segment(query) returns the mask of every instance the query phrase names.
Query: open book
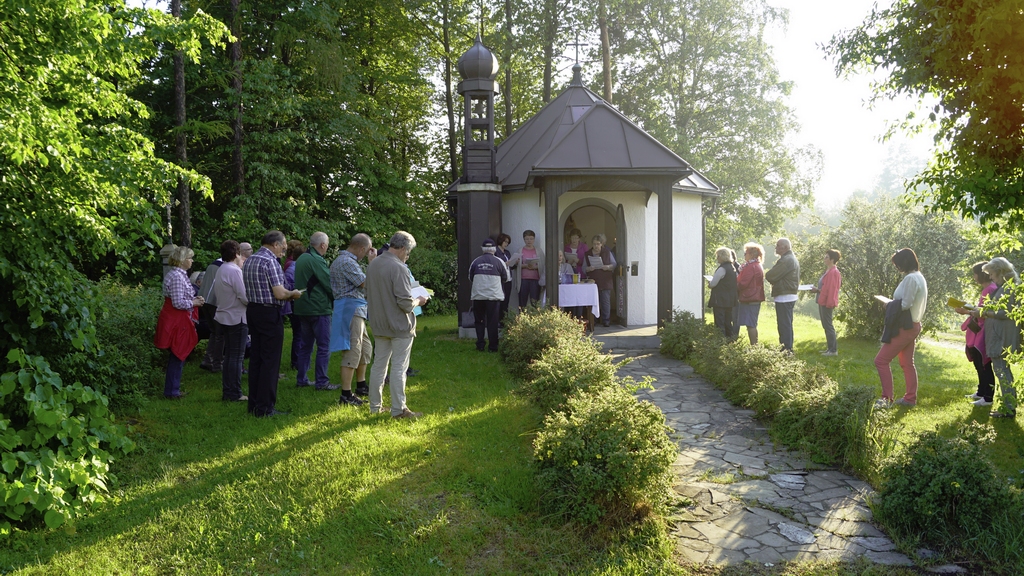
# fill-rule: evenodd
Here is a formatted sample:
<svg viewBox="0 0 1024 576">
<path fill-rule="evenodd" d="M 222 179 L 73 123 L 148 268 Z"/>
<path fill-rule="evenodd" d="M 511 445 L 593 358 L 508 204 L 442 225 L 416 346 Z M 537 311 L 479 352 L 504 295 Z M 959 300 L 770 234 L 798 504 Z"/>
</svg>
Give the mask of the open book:
<svg viewBox="0 0 1024 576">
<path fill-rule="evenodd" d="M 523 258 L 522 261 L 524 268 L 529 269 L 539 269 L 539 258 Z"/>
<path fill-rule="evenodd" d="M 600 268 L 604 266 L 603 259 L 599 256 L 589 255 L 588 260 L 589 266 L 596 268 Z"/>
<path fill-rule="evenodd" d="M 572 265 L 576 265 L 579 261 L 578 255 L 574 252 L 566 251 L 564 255 L 565 262 Z"/>
<path fill-rule="evenodd" d="M 817 287 L 813 284 L 801 284 L 797 287 L 799 291 L 808 291 L 812 290 Z"/>
<path fill-rule="evenodd" d="M 963 308 L 969 310 L 973 310 L 977 309 L 977 306 L 967 303 L 967 302 L 950 297 L 947 301 L 947 305 L 952 308 Z"/>
<path fill-rule="evenodd" d="M 874 295 L 873 297 L 880 302 L 885 305 L 889 304 L 892 300 L 892 299 L 886 297 L 881 295 Z"/>
<path fill-rule="evenodd" d="M 433 296 L 434 291 L 430 289 L 426 288 L 422 286 L 413 287 L 411 293 L 413 298 L 421 297 L 429 299 Z"/>
</svg>

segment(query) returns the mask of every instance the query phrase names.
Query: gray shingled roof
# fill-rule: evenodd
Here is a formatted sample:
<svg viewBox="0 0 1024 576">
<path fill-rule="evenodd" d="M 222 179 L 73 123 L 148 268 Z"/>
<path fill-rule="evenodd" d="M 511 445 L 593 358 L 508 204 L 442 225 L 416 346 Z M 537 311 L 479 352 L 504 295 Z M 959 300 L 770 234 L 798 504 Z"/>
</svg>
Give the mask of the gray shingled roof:
<svg viewBox="0 0 1024 576">
<path fill-rule="evenodd" d="M 639 174 L 677 175 L 686 179 L 674 188 L 683 191 L 718 195 L 718 188 L 709 180 L 693 170 L 688 163 L 622 115 L 619 111 L 582 85 L 577 74 L 570 86 L 499 145 L 496 152 L 496 165 L 498 181 L 506 191 L 522 189 L 530 185 L 535 176 L 566 174 L 588 174 L 626 177 Z M 636 186 L 620 181 L 618 189 L 631 189 Z"/>
</svg>

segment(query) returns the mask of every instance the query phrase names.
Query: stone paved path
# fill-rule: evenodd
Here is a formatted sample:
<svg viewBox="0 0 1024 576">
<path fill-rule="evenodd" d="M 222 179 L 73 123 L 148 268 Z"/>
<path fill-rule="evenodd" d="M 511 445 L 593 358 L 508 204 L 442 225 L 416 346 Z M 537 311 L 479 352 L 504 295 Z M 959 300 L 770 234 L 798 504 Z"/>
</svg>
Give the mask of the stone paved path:
<svg viewBox="0 0 1024 576">
<path fill-rule="evenodd" d="M 913 565 L 912 559 L 897 551 L 892 541 L 871 522 L 872 514 L 865 502 L 873 489 L 866 483 L 837 471 L 823 468 L 803 459 L 800 454 L 775 447 L 753 412 L 731 405 L 718 390 L 682 362 L 660 355 L 657 350 L 612 348 L 607 341 L 606 349 L 615 359 L 634 358 L 620 373 L 639 379 L 648 374 L 657 380 L 653 389 L 640 390 L 636 397 L 650 401 L 661 408 L 681 450 L 673 468 L 678 478 L 674 488 L 684 504 L 670 519 L 680 555 L 695 563 L 738 564 L 748 561 L 763 563 L 812 560 L 853 560 L 863 557 L 880 564 Z M 963 569 L 950 565 L 930 569 L 942 573 L 959 572 Z"/>
</svg>

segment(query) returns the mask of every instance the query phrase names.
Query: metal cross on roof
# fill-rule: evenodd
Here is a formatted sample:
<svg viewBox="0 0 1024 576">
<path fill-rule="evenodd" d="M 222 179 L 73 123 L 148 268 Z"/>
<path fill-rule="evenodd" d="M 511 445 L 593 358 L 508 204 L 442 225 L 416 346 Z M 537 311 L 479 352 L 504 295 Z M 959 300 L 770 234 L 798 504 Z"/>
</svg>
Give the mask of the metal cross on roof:
<svg viewBox="0 0 1024 576">
<path fill-rule="evenodd" d="M 575 35 L 576 42 L 572 43 L 567 43 L 567 46 L 575 48 L 575 61 L 578 65 L 579 61 L 579 48 L 582 46 L 589 46 L 589 43 L 580 43 L 579 39 L 579 35 L 578 30 Z"/>
</svg>

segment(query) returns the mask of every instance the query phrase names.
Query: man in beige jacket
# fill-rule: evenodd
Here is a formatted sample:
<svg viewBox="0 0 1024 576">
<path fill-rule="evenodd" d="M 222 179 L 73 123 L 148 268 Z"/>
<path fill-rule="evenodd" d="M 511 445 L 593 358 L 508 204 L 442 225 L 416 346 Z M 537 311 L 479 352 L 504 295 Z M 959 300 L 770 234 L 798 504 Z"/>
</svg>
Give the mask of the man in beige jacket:
<svg viewBox="0 0 1024 576">
<path fill-rule="evenodd" d="M 400 230 L 390 239 L 390 249 L 373 260 L 368 267 L 365 282 L 369 321 L 375 339 L 374 358 L 370 380 L 370 409 L 372 414 L 383 412 L 382 393 L 389 366 L 393 376 L 389 380 L 391 399 L 390 412 L 393 418 L 414 419 L 422 415 L 407 408 L 405 395 L 406 373 L 415 336 L 416 320 L 413 309 L 427 302 L 428 296 L 416 297 L 412 295 L 411 274 L 405 263 L 416 243 L 412 235 Z"/>
</svg>

